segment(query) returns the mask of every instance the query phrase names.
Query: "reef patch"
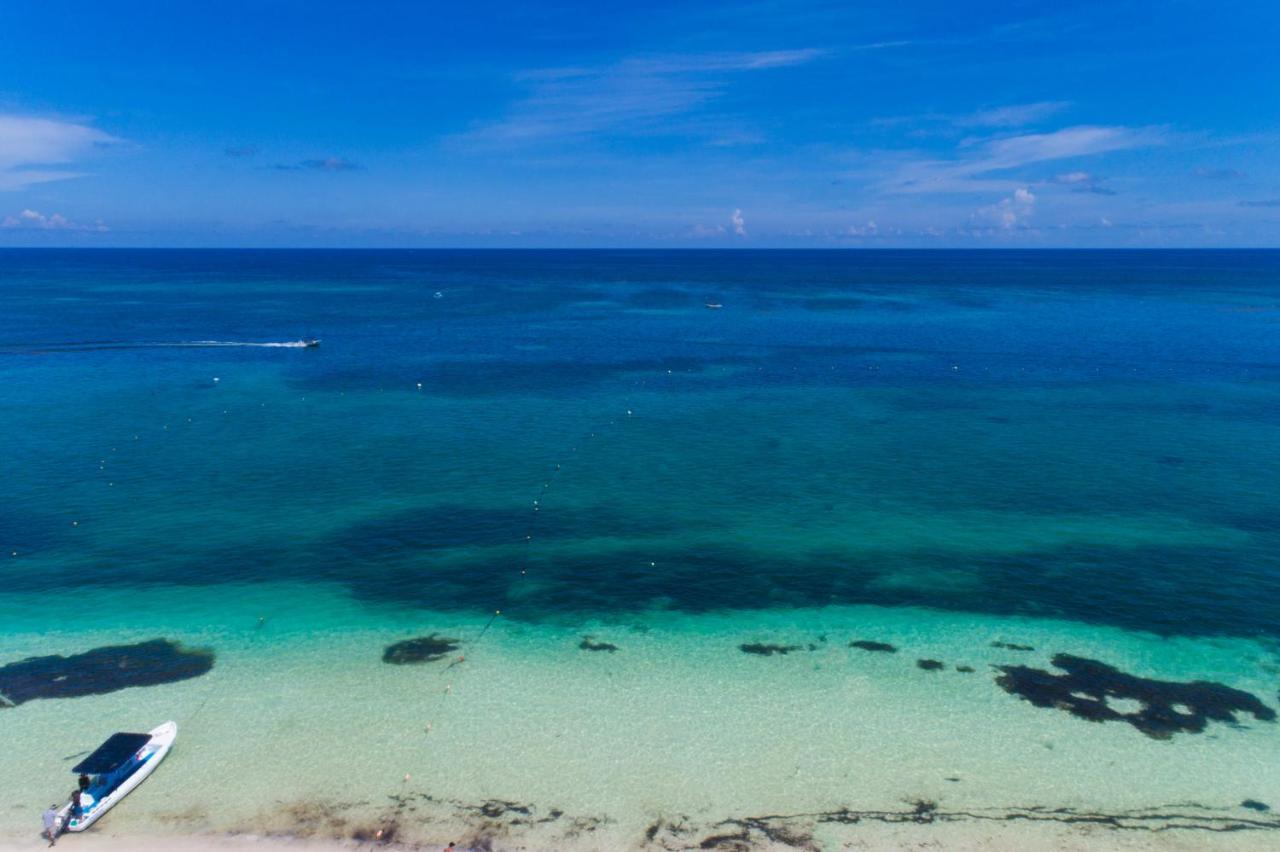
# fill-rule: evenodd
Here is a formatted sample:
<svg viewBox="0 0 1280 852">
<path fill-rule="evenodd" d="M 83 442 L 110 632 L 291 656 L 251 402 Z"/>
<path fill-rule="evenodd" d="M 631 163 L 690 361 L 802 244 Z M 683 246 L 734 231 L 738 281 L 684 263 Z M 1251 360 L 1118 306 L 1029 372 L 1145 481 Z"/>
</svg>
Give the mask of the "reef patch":
<svg viewBox="0 0 1280 852">
<path fill-rule="evenodd" d="M 990 643 L 990 647 L 1008 650 L 1027 652 L 1036 651 L 1033 646 L 1011 643 L 1000 641 L 994 641 Z"/>
<path fill-rule="evenodd" d="M 877 641 L 867 640 L 854 640 L 849 643 L 849 647 L 856 648 L 871 652 L 896 653 L 898 649 L 892 644 Z"/>
<path fill-rule="evenodd" d="M 801 647 L 797 645 L 782 645 L 762 643 L 744 643 L 739 645 L 739 649 L 744 653 L 765 656 L 770 656 L 776 654 L 785 655 L 793 651 L 801 650 Z"/>
<path fill-rule="evenodd" d="M 918 668 L 928 671 L 936 671 L 944 668 L 945 664 L 940 661 L 929 659 L 918 659 L 916 664 Z"/>
<path fill-rule="evenodd" d="M 588 651 L 612 653 L 618 651 L 618 646 L 611 643 L 595 641 L 594 637 L 590 635 L 585 635 L 582 639 L 578 646 L 582 650 Z"/>
<path fill-rule="evenodd" d="M 127 688 L 159 685 L 197 677 L 211 671 L 216 657 L 211 649 L 186 649 L 176 641 L 156 639 L 130 645 L 106 646 L 71 656 L 54 655 L 28 658 L 0 667 L 0 708 L 13 707 L 34 699 L 51 698 L 72 698 L 112 692 Z"/>
<path fill-rule="evenodd" d="M 397 665 L 420 664 L 439 660 L 450 654 L 459 647 L 460 640 L 448 637 L 442 637 L 433 633 L 427 636 L 401 641 L 385 647 L 382 658 L 383 662 Z"/>
<path fill-rule="evenodd" d="M 1001 666 L 996 681 L 1003 689 L 1039 707 L 1059 709 L 1093 722 L 1125 721 L 1148 736 L 1157 739 L 1170 739 L 1174 733 L 1202 733 L 1210 721 L 1235 724 L 1238 714 L 1249 713 L 1259 721 L 1275 721 L 1276 712 L 1250 693 L 1208 681 L 1183 682 L 1163 681 L 1134 676 L 1099 661 L 1058 653 L 1052 659 L 1052 665 L 1066 674 L 1058 674 L 1025 666 Z M 1137 708 L 1123 713 L 1109 702 L 1136 702 Z"/>
</svg>

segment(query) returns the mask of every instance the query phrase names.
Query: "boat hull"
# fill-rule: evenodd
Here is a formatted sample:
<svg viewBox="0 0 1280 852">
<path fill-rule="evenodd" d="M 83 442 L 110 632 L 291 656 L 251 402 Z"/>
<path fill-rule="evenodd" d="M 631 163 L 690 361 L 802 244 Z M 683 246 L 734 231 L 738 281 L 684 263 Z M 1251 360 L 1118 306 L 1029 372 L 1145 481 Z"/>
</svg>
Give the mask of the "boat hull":
<svg viewBox="0 0 1280 852">
<path fill-rule="evenodd" d="M 176 722 L 169 721 L 150 731 L 151 738 L 138 752 L 140 762 L 132 772 L 101 799 L 92 799 L 86 803 L 82 800 L 82 815 L 76 819 L 70 817 L 71 806 L 69 802 L 59 813 L 62 831 L 80 832 L 89 828 L 152 774 L 171 749 L 177 733 Z"/>
</svg>

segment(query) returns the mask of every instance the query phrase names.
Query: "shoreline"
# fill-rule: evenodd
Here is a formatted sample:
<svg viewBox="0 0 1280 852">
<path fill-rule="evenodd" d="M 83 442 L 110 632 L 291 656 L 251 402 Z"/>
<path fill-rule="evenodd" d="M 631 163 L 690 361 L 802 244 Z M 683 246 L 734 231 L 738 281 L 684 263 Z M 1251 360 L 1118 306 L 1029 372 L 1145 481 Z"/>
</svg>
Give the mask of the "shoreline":
<svg viewBox="0 0 1280 852">
<path fill-rule="evenodd" d="M 1215 822 L 1170 821 L 1138 826 L 1121 814 L 1114 825 L 1107 815 L 1071 815 L 1028 817 L 1026 811 L 1001 817 L 965 816 L 943 812 L 922 822 L 903 812 L 887 819 L 829 825 L 815 832 L 813 816 L 744 818 L 702 834 L 684 835 L 669 823 L 651 836 L 627 838 L 606 828 L 583 833 L 534 831 L 522 835 L 493 822 L 483 831 L 474 826 L 449 836 L 447 827 L 428 822 L 390 840 L 322 837 L 272 832 L 131 833 L 98 829 L 58 840 L 92 852 L 196 852 L 203 849 L 224 852 L 345 852 L 349 850 L 444 850 L 452 841 L 455 852 L 513 850 L 571 852 L 626 849 L 653 850 L 711 849 L 726 852 L 838 849 L 908 850 L 921 849 L 1009 852 L 1024 850 L 1070 850 L 1096 852 L 1118 849 L 1159 852 L 1251 850 L 1273 849 L 1280 819 L 1259 814 L 1260 820 L 1220 818 Z M 34 831 L 25 837 L 0 837 L 0 852 L 12 852 L 48 846 Z"/>
</svg>

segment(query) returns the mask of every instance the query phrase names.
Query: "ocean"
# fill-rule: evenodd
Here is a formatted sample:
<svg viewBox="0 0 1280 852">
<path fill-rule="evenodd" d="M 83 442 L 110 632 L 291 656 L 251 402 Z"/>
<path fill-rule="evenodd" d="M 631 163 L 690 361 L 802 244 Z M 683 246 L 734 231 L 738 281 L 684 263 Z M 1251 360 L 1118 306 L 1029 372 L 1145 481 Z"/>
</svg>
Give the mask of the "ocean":
<svg viewBox="0 0 1280 852">
<path fill-rule="evenodd" d="M 731 830 L 765 843 L 760 824 L 825 848 L 862 820 L 1095 818 L 1111 828 L 1275 831 L 1280 820 L 1280 586 L 1280 251 L 114 251 L 0 250 L 0 695 L 6 771 L 0 772 L 0 835 L 24 836 L 43 808 L 70 789 L 69 759 L 115 732 L 177 721 L 181 731 L 170 763 L 101 824 L 133 832 L 265 831 L 358 838 L 380 829 L 432 842 L 470 831 L 529 846 L 697 844 Z M 136 686 L 75 656 L 157 639 L 168 640 Z M 433 658 L 396 665 L 395 643 L 428 636 Z M 179 677 L 173 658 L 203 652 L 213 667 Z"/>
</svg>

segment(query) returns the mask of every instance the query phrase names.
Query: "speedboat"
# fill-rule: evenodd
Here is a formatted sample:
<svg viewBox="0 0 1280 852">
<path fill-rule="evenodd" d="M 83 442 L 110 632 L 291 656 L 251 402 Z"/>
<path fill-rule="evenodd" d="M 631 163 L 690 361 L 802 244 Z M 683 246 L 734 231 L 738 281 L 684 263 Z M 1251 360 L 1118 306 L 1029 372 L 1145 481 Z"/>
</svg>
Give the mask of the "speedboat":
<svg viewBox="0 0 1280 852">
<path fill-rule="evenodd" d="M 87 787 L 82 784 L 79 813 L 74 813 L 71 801 L 59 811 L 59 823 L 63 831 L 79 832 L 87 829 L 152 774 L 170 750 L 177 734 L 177 724 L 170 720 L 147 733 L 115 733 L 93 752 L 71 769 L 75 773 L 88 778 Z"/>
<path fill-rule="evenodd" d="M 303 346 L 306 348 L 314 348 L 320 346 L 320 340 L 313 338 L 302 339 Z"/>
</svg>

